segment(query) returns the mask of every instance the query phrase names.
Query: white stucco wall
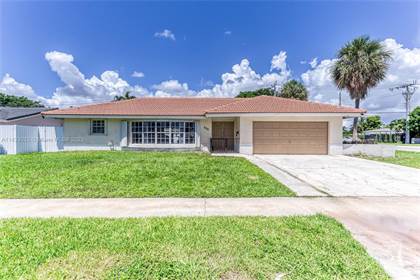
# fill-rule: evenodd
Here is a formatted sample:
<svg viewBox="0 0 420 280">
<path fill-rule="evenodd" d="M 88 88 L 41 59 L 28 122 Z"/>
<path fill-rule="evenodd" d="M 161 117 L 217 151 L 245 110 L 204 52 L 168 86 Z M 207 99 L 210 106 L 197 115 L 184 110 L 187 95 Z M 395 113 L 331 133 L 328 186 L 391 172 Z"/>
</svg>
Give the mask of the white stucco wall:
<svg viewBox="0 0 420 280">
<path fill-rule="evenodd" d="M 343 154 L 348 155 L 353 155 L 362 154 L 370 156 L 387 157 L 395 157 L 395 153 L 397 149 L 398 148 L 394 145 L 380 144 L 343 144 Z"/>
<path fill-rule="evenodd" d="M 90 134 L 90 119 L 65 119 L 63 124 L 64 130 L 64 150 L 110 150 L 108 143 L 112 141 L 114 144 L 115 149 L 120 149 L 121 137 L 121 119 L 112 119 L 106 120 L 106 130 L 105 134 L 101 135 L 97 134 Z"/>
<path fill-rule="evenodd" d="M 204 119 L 197 122 L 199 123 L 198 128 L 199 138 L 198 140 L 200 144 L 200 148 L 202 151 L 209 152 L 210 150 L 210 141 L 212 133 L 212 120 L 210 119 Z"/>
<path fill-rule="evenodd" d="M 114 149 L 118 150 L 124 147 L 159 149 L 195 149 L 200 148 L 200 139 L 203 139 L 202 150 L 206 150 L 210 145 L 210 138 L 208 134 L 209 132 L 211 136 L 211 123 L 205 122 L 197 121 L 196 132 L 196 144 L 130 144 L 130 135 L 127 131 L 130 125 L 130 121 L 119 119 L 106 119 L 106 133 L 102 135 L 100 134 L 90 134 L 90 119 L 65 119 L 63 124 L 64 130 L 64 150 L 110 150 L 108 143 L 112 142 L 114 145 Z M 208 130 L 204 129 L 208 126 Z"/>
<path fill-rule="evenodd" d="M 328 137 L 329 149 L 328 147 L 329 154 L 333 155 L 342 154 L 343 150 L 342 141 L 342 117 L 291 117 L 290 116 L 286 117 L 240 117 L 239 125 L 240 127 L 240 143 L 239 152 L 243 154 L 253 154 L 253 121 L 313 121 L 315 122 L 324 121 L 328 122 Z"/>
<path fill-rule="evenodd" d="M 108 143 L 112 141 L 115 149 L 121 149 L 121 146 L 127 145 L 129 142 L 128 136 L 124 133 L 123 129 L 127 124 L 124 120 L 118 119 L 108 119 L 106 131 L 105 135 L 90 135 L 90 119 L 65 119 L 63 124 L 64 130 L 64 150 L 110 150 Z M 235 138 L 239 138 L 238 145 L 235 150 L 244 154 L 253 154 L 253 149 L 252 138 L 253 132 L 253 121 L 324 121 L 328 122 L 328 128 L 329 154 L 343 154 L 342 135 L 342 117 L 289 117 L 244 117 L 230 118 L 228 119 L 235 122 Z M 212 133 L 212 121 L 217 121 L 228 120 L 227 118 L 210 118 L 197 121 L 197 138 L 196 147 L 198 147 L 203 151 L 210 152 L 210 141 Z"/>
<path fill-rule="evenodd" d="M 217 122 L 226 121 L 233 121 L 234 123 L 235 152 L 239 152 L 239 148 L 240 128 L 240 118 L 238 117 L 233 118 L 229 117 L 231 118 L 209 118 L 202 120 L 201 119 L 199 123 L 200 135 L 200 148 L 202 151 L 209 152 L 211 147 L 209 146 L 211 145 L 210 140 L 212 136 L 212 123 L 213 121 Z"/>
</svg>

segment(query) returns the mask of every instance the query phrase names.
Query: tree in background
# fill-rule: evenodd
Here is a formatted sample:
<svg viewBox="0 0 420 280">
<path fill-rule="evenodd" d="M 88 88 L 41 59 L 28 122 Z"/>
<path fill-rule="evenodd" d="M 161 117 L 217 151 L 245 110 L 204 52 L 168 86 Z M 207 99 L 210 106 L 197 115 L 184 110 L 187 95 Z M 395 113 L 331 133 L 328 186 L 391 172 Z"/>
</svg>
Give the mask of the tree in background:
<svg viewBox="0 0 420 280">
<path fill-rule="evenodd" d="M 3 107 L 44 107 L 44 105 L 38 101 L 34 101 L 27 98 L 28 97 L 9 95 L 0 92 L 0 106 Z"/>
<path fill-rule="evenodd" d="M 115 96 L 114 99 L 114 100 L 118 101 L 123 100 L 127 100 L 137 98 L 134 96 L 130 95 L 130 91 L 126 91 L 123 95 L 119 96 Z"/>
<path fill-rule="evenodd" d="M 405 130 L 406 124 L 406 120 L 404 119 L 396 119 L 392 121 L 391 121 L 389 125 L 389 128 L 396 131 L 401 132 L 403 132 Z"/>
<path fill-rule="evenodd" d="M 252 91 L 247 91 L 241 92 L 235 97 L 240 98 L 250 98 L 260 96 L 277 96 L 285 98 L 289 98 L 303 100 L 308 100 L 308 93 L 304 85 L 298 81 L 294 80 L 290 80 L 284 84 L 278 92 L 275 86 L 268 88 L 263 88 Z"/>
<path fill-rule="evenodd" d="M 409 115 L 409 122 L 410 136 L 412 137 L 419 138 L 420 136 L 420 106 L 417 106 Z"/>
<path fill-rule="evenodd" d="M 417 106 L 409 115 L 409 122 L 408 124 L 410 132 L 410 136 L 416 138 L 420 138 L 420 106 Z M 406 127 L 406 119 L 402 118 L 400 119 L 396 119 L 390 122 L 389 127 L 390 128 L 392 129 L 400 132 L 404 132 Z"/>
<path fill-rule="evenodd" d="M 381 128 L 383 124 L 379 115 L 375 115 L 375 116 L 362 117 L 358 126 L 358 132 L 361 133 L 365 132 L 365 131 L 377 129 Z"/>
<path fill-rule="evenodd" d="M 360 101 L 366 98 L 369 89 L 378 85 L 385 77 L 389 66 L 389 62 L 391 58 L 391 53 L 385 49 L 383 45 L 378 41 L 372 40 L 367 36 L 363 36 L 355 39 L 344 46 L 339 52 L 336 61 L 331 70 L 332 78 L 339 89 L 345 89 L 349 92 L 350 96 L 355 102 L 355 108 L 360 108 Z M 353 142 L 358 140 L 357 132 L 358 122 L 357 116 L 353 122 Z"/>
<path fill-rule="evenodd" d="M 303 84 L 296 80 L 291 80 L 287 82 L 281 87 L 281 88 L 279 96 L 285 98 L 289 98 L 301 100 L 307 100 L 308 98 L 308 94 L 307 90 Z"/>
<path fill-rule="evenodd" d="M 351 129 L 350 129 L 345 126 L 343 126 L 342 129 L 343 138 L 347 138 L 351 137 L 352 134 Z"/>
<path fill-rule="evenodd" d="M 275 96 L 276 94 L 276 90 L 275 92 L 274 88 L 263 88 L 252 91 L 248 91 L 240 92 L 240 94 L 235 97 L 240 98 L 248 98 L 265 95 L 266 96 Z"/>
</svg>

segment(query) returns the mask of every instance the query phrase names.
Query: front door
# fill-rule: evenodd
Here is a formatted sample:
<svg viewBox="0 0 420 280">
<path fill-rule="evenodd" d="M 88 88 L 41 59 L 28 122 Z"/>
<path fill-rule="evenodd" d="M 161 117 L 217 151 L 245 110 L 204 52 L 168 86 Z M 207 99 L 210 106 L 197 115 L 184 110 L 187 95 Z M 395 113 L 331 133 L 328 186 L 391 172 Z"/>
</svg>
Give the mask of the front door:
<svg viewBox="0 0 420 280">
<path fill-rule="evenodd" d="M 213 122 L 212 125 L 212 150 L 215 151 L 233 151 L 234 149 L 234 122 L 232 121 L 221 121 L 219 122 Z"/>
</svg>

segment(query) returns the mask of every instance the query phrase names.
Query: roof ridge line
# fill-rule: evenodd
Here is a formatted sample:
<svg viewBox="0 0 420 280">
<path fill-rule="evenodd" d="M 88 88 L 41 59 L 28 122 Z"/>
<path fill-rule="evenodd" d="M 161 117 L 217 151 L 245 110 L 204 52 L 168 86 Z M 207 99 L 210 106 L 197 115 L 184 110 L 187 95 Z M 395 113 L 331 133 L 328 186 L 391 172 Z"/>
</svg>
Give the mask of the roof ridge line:
<svg viewBox="0 0 420 280">
<path fill-rule="evenodd" d="M 213 110 L 221 108 L 225 106 L 230 106 L 228 105 L 236 104 L 241 102 L 248 101 L 250 99 L 252 99 L 256 97 L 248 98 L 244 97 L 246 98 L 232 98 L 234 99 L 231 103 L 219 105 L 210 109 L 211 110 L 206 110 L 205 113 L 207 113 Z"/>
<path fill-rule="evenodd" d="M 85 104 L 77 105 L 68 107 L 62 109 L 78 108 L 92 106 L 110 104 L 121 103 L 137 101 L 141 99 L 192 99 L 234 99 L 236 98 L 228 97 L 197 97 L 193 96 L 183 97 L 162 97 L 150 96 L 146 96 L 144 97 L 136 97 L 131 99 L 117 100 L 101 101 L 97 103 Z"/>
<path fill-rule="evenodd" d="M 344 106 L 328 103 L 312 101 L 313 100 L 302 100 L 290 98 L 293 100 L 300 102 L 305 102 L 313 104 L 321 104 L 325 106 L 325 105 L 337 108 L 350 108 L 355 109 L 354 107 L 348 106 Z M 280 98 L 285 98 L 283 97 L 282 97 Z"/>
<path fill-rule="evenodd" d="M 303 100 L 292 98 L 287 98 L 279 96 L 271 96 L 265 95 L 261 95 L 256 97 L 272 97 L 284 99 L 290 101 L 304 102 L 314 104 L 321 105 L 325 106 L 325 105 L 337 108 L 346 108 L 357 109 L 351 106 L 344 106 L 327 103 L 322 102 L 318 102 L 310 100 Z M 360 108 L 358 109 L 363 109 L 361 108 Z"/>
</svg>

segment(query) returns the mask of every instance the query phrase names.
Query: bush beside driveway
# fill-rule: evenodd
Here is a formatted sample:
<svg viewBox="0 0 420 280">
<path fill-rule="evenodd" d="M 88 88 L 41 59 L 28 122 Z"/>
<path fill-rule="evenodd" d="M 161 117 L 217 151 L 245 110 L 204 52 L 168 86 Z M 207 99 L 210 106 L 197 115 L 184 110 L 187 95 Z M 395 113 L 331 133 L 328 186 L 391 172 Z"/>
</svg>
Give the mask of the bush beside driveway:
<svg viewBox="0 0 420 280">
<path fill-rule="evenodd" d="M 245 159 L 233 157 L 213 157 L 204 153 L 146 152 L 94 151 L 89 152 L 40 153 L 4 156 L 0 157 L 0 198 L 69 198 L 82 197 L 86 198 L 117 197 L 260 197 L 291 196 L 295 195 L 292 191 L 265 172 Z"/>
</svg>

